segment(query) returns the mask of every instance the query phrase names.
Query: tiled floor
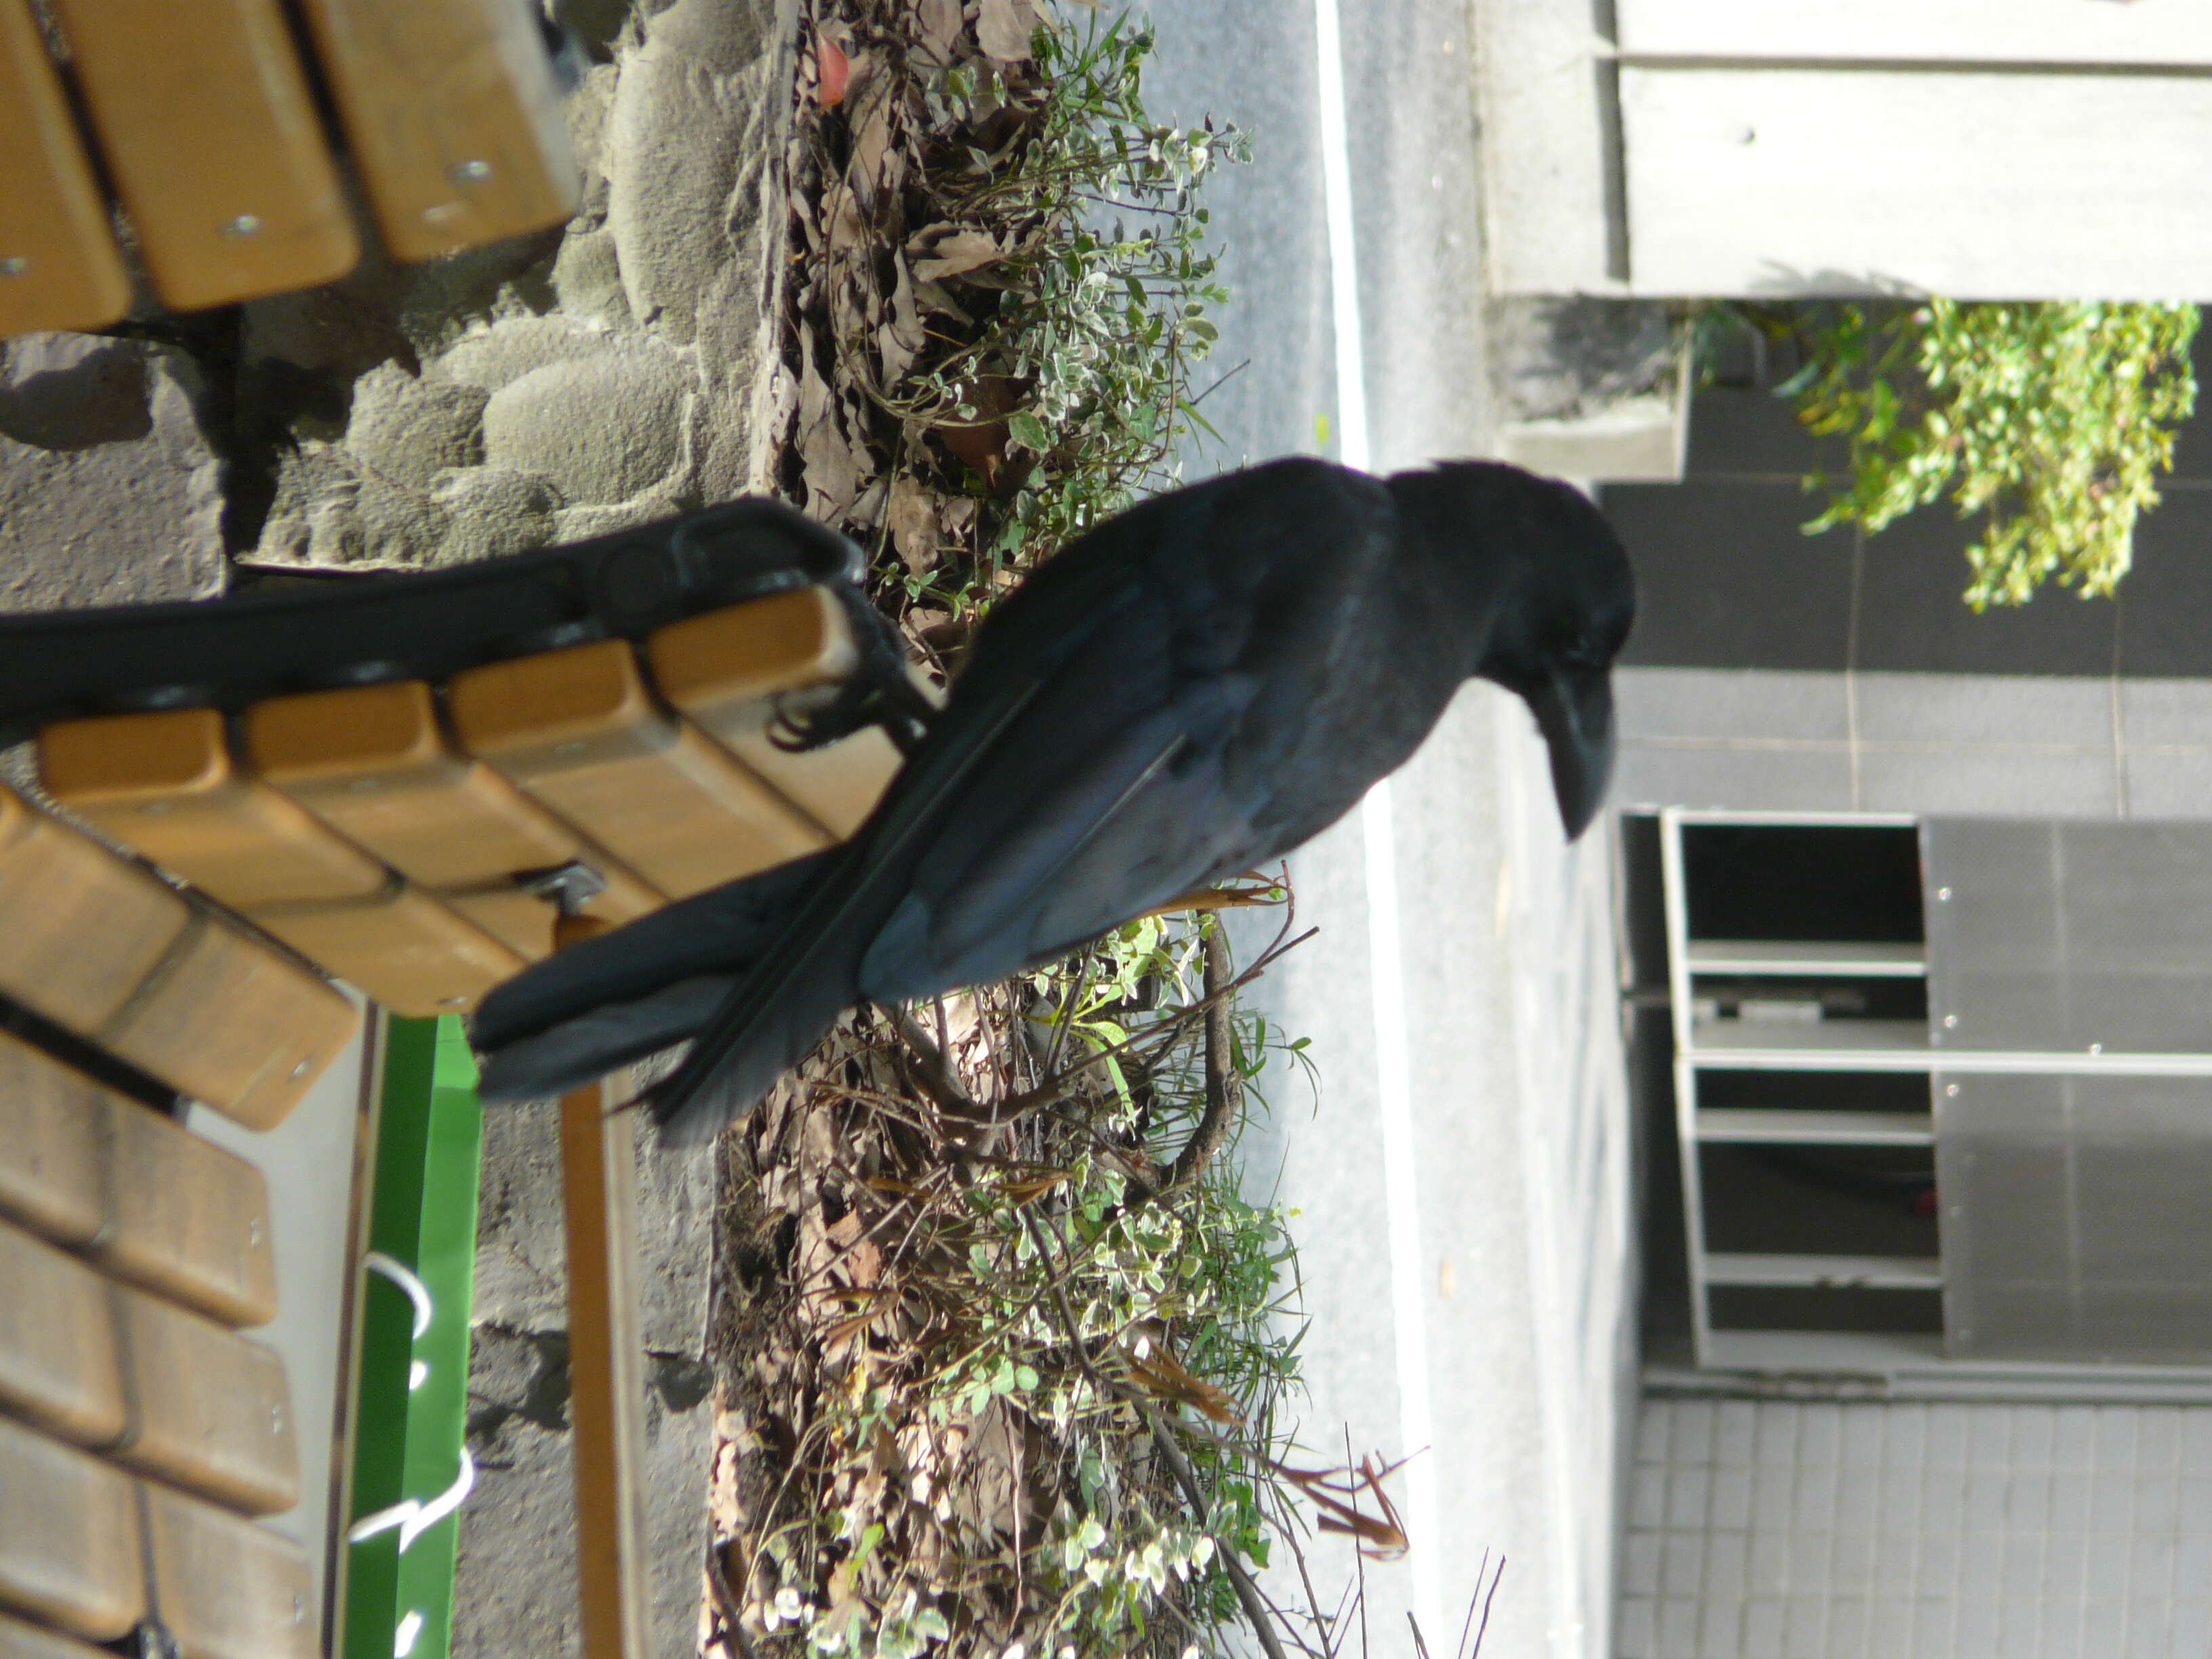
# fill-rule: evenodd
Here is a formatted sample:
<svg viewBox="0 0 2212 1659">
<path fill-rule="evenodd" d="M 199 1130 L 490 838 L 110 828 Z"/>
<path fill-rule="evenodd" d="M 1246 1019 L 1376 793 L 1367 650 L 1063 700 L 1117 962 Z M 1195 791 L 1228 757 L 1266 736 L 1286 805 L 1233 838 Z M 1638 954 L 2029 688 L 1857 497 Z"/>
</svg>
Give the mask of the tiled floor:
<svg viewBox="0 0 2212 1659">
<path fill-rule="evenodd" d="M 1835 1403 L 1650 1399 L 1642 1407 L 1630 1494 L 1615 1650 L 1619 1659 L 2205 1659 L 2212 1651 L 2212 1408 Z"/>
</svg>

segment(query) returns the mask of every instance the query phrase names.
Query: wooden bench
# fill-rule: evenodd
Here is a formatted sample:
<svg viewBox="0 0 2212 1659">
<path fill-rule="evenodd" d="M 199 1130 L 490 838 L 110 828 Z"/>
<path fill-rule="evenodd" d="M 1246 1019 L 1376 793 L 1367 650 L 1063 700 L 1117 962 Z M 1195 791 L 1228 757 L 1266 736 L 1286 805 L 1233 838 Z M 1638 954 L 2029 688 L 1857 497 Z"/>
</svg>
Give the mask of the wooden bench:
<svg viewBox="0 0 2212 1659">
<path fill-rule="evenodd" d="M 119 320 L 131 303 L 131 283 L 116 222 L 118 217 L 157 301 L 186 312 L 331 281 L 350 270 L 362 254 L 344 164 L 386 251 L 401 260 L 425 259 L 562 222 L 574 210 L 579 183 L 538 21 L 523 0 L 300 0 L 301 36 L 282 0 L 46 0 L 50 25 L 43 30 L 29 0 L 0 3 L 0 337 L 36 329 L 96 329 Z M 314 89 L 326 89 L 331 122 Z"/>
<path fill-rule="evenodd" d="M 313 1654 L 321 1644 L 299 1548 L 253 1524 L 297 1496 L 292 1414 L 281 1364 L 236 1328 L 269 1318 L 274 1291 L 267 1197 L 256 1172 L 153 1109 L 165 1095 L 202 1102 L 252 1130 L 273 1128 L 356 1033 L 356 1009 L 324 975 L 409 1016 L 462 1011 L 576 927 L 612 925 L 850 835 L 901 763 L 875 727 L 803 754 L 775 741 L 777 720 L 834 697 L 860 659 L 849 605 L 832 586 L 786 584 L 728 605 L 708 599 L 636 611 L 630 630 L 483 661 L 464 648 L 364 683 L 296 690 L 272 669 L 270 696 L 233 684 L 191 706 L 82 713 L 100 699 L 27 668 L 18 702 L 80 710 L 37 723 L 40 802 L 0 790 L 0 1486 L 40 1499 L 0 1506 L 0 1656 L 73 1653 L 158 1617 L 191 1659 Z M 629 1119 L 608 1115 L 595 1089 L 567 1102 L 563 1134 L 572 1281 L 571 1343 L 587 1653 L 642 1655 L 635 1473 L 642 1362 L 630 1325 Z"/>
</svg>

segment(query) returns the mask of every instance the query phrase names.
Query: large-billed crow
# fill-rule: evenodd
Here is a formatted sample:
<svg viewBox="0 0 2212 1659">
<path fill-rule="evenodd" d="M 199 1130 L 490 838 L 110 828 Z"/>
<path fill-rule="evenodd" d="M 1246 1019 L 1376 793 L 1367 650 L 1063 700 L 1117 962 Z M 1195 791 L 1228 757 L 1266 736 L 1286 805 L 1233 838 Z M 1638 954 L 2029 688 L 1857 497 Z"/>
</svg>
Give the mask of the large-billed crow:
<svg viewBox="0 0 2212 1659">
<path fill-rule="evenodd" d="M 1003 976 L 1049 960 L 1182 893 L 1276 858 L 1327 827 L 1414 752 L 1466 678 L 1483 676 L 1525 698 L 1547 744 L 1559 808 L 1570 836 L 1594 815 L 1611 766 L 1610 665 L 1631 627 L 1634 590 L 1626 555 L 1601 515 L 1571 488 L 1498 464 L 1455 463 L 1380 479 L 1321 461 L 1291 459 L 1160 495 L 1102 525 L 1039 568 L 986 619 L 950 697 L 870 819 L 847 844 L 682 902 L 533 967 L 486 998 L 472 1028 L 487 1100 L 543 1097 L 690 1036 L 698 1041 L 653 1101 L 665 1129 L 679 1139 L 702 1137 L 752 1103 L 855 1002 L 895 1003 Z"/>
</svg>

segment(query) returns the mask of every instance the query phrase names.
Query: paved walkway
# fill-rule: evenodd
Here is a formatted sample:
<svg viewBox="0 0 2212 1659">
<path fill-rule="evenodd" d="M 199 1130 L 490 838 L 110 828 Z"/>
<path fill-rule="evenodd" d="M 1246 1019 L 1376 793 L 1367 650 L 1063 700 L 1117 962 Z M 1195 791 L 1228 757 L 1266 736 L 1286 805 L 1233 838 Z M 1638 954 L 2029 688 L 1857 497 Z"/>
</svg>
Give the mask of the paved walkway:
<svg viewBox="0 0 2212 1659">
<path fill-rule="evenodd" d="M 1373 818 L 1356 813 L 1293 860 L 1300 921 L 1323 930 L 1263 984 L 1256 1000 L 1272 1024 L 1313 1040 L 1320 1099 L 1291 1072 L 1271 1079 L 1276 1112 L 1243 1146 L 1248 1185 L 1294 1208 L 1309 1315 L 1301 1435 L 1319 1458 L 1432 1448 L 1394 1487 L 1423 1560 L 1367 1567 L 1369 1651 L 1410 1653 L 1405 1614 L 1418 1607 L 1437 1659 L 1452 1650 L 1486 1551 L 1510 1558 L 1485 1648 L 1491 1654 L 1603 1659 L 1619 1420 L 1627 1398 L 1627 1121 L 1614 1007 L 1609 863 L 1601 829 L 1574 849 L 1563 844 L 1532 723 L 1518 702 L 1475 685 L 1391 788 L 1389 857 L 1376 866 Z M 1346 143 L 1370 457 L 1379 470 L 1487 450 L 1490 422 L 1477 264 L 1475 140 L 1464 11 L 1434 0 L 1383 0 L 1345 22 Z M 1154 0 L 1163 57 L 1148 93 L 1154 114 L 1188 123 L 1212 111 L 1251 134 L 1255 163 L 1216 179 L 1208 197 L 1232 298 L 1212 370 L 1236 371 L 1202 406 L 1226 441 L 1189 457 L 1187 476 L 1294 452 L 1338 453 L 1342 422 L 1312 9 L 1285 7 L 1262 34 L 1237 0 Z M 1370 898 L 1376 877 L 1395 878 L 1407 1152 L 1395 1171 L 1385 1154 L 1391 1017 L 1375 1004 L 1377 928 Z M 1330 1539 L 1310 1550 L 1316 1589 L 1330 1600 L 1354 1571 L 1349 1550 Z M 1279 1596 L 1304 1599 L 1285 1561 L 1272 1577 Z"/>
</svg>

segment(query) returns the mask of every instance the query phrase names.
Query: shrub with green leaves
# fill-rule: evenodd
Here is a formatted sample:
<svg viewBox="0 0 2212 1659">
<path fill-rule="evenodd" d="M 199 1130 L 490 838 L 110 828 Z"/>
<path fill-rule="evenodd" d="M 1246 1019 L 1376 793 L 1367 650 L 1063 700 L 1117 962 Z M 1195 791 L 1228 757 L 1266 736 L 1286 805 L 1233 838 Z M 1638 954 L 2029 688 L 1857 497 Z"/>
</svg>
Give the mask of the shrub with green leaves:
<svg viewBox="0 0 2212 1659">
<path fill-rule="evenodd" d="M 1886 313 L 1852 304 L 1835 307 L 1798 337 L 1810 362 L 1778 392 L 1796 400 L 1799 419 L 1814 433 L 1848 441 L 1847 472 L 1808 479 L 1830 498 L 1808 532 L 1855 522 L 1871 532 L 1946 495 L 1980 532 L 1966 551 L 1972 576 L 1964 598 L 1973 609 L 2026 604 L 2045 580 L 2079 587 L 2084 597 L 2109 595 L 2129 568 L 2136 520 L 2159 501 L 2155 476 L 2172 468 L 2176 423 L 2191 414 L 2197 389 L 2188 353 L 2199 322 L 2194 306 L 2082 302 L 1966 303 L 1939 298 Z"/>
<path fill-rule="evenodd" d="M 974 156 L 967 173 L 936 181 L 945 208 L 964 222 L 1000 226 L 1012 252 L 990 270 L 997 303 L 971 341 L 925 360 L 902 399 L 902 411 L 935 424 L 983 419 L 977 387 L 1012 388 L 1017 404 L 1006 416 L 1012 447 L 1029 465 L 999 517 L 991 553 L 1030 564 L 1149 491 L 1172 482 L 1172 444 L 1199 416 L 1189 394 L 1189 373 L 1217 338 L 1205 310 L 1228 297 L 1214 277 L 1218 256 L 1204 247 L 1209 214 L 1196 199 L 1201 184 L 1218 166 L 1249 158 L 1247 141 L 1234 128 L 1176 129 L 1152 120 L 1141 100 L 1142 68 L 1155 47 L 1152 30 L 1096 14 L 1037 30 L 1034 84 L 1023 89 L 967 65 L 946 71 L 931 91 L 960 118 L 988 108 L 1027 108 L 1033 128 L 1005 161 Z"/>
</svg>

